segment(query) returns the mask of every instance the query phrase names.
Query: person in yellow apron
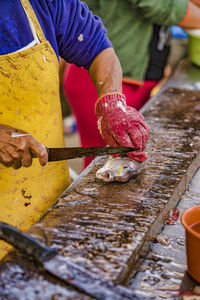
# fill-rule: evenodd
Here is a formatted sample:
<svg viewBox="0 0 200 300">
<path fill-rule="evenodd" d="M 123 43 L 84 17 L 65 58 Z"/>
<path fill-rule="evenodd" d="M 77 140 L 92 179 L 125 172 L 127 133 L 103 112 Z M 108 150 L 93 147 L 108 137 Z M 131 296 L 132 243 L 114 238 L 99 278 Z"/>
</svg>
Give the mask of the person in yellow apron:
<svg viewBox="0 0 200 300">
<path fill-rule="evenodd" d="M 106 30 L 100 18 L 93 15 L 84 2 L 73 0 L 57 0 L 51 1 L 41 0 L 37 1 L 29 0 L 1 0 L 0 5 L 0 139 L 0 222 L 6 222 L 26 232 L 33 223 L 37 221 L 58 198 L 70 183 L 67 162 L 55 162 L 47 163 L 48 157 L 46 147 L 63 147 L 64 143 L 59 93 L 59 55 L 69 62 L 73 62 L 89 70 L 89 74 L 97 90 L 99 98 L 95 109 L 98 119 L 99 129 L 108 144 L 121 144 L 125 146 L 135 145 L 132 141 L 128 139 L 126 124 L 144 123 L 141 117 L 127 108 L 122 94 L 122 73 L 119 61 L 106 34 Z M 6 254 L 10 246 L 1 240 L 0 245 L 0 259 Z M 146 141 L 148 131 L 145 126 L 140 136 L 144 135 L 143 141 Z M 123 124 L 118 124 L 122 115 Z M 38 158 L 32 159 L 33 152 Z"/>
</svg>

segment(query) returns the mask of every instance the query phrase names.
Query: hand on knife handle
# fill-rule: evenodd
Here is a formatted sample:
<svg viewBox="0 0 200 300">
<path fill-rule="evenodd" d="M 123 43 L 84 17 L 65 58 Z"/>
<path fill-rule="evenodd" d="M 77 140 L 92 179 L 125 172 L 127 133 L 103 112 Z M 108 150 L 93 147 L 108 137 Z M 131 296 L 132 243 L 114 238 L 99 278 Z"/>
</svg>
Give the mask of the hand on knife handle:
<svg viewBox="0 0 200 300">
<path fill-rule="evenodd" d="M 38 157 L 39 161 L 42 166 L 46 164 L 48 160 L 48 155 L 46 147 L 35 140 L 31 135 L 26 132 L 22 130 L 16 129 L 6 125 L 0 124 L 0 163 L 7 167 L 12 167 L 16 169 L 20 168 L 22 166 L 27 167 L 31 166 L 32 162 L 32 152 Z"/>
<path fill-rule="evenodd" d="M 27 148 L 30 160 L 30 164 L 26 166 L 30 166 L 32 162 L 32 158 L 39 158 L 41 165 L 45 158 L 45 163 L 48 161 L 53 161 L 70 160 L 68 159 L 87 157 L 107 155 L 122 154 L 130 153 L 140 150 L 136 147 L 124 147 L 120 146 L 112 147 L 76 147 L 54 148 L 47 148 L 43 145 L 39 143 L 29 134 L 23 131 L 17 131 L 11 133 L 11 138 L 13 138 L 12 143 L 18 145 L 23 141 L 23 143 L 26 142 L 26 146 L 31 146 L 31 148 Z M 45 155 L 41 156 L 41 152 L 37 152 L 37 148 L 42 150 Z M 20 157 L 17 158 L 20 159 Z"/>
</svg>

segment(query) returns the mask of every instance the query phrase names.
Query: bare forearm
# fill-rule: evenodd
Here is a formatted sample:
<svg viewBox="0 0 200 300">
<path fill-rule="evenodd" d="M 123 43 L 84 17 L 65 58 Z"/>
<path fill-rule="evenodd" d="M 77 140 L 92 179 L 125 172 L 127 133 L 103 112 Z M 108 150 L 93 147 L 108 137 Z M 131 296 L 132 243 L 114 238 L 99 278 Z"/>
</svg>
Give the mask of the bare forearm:
<svg viewBox="0 0 200 300">
<path fill-rule="evenodd" d="M 109 48 L 104 50 L 94 59 L 89 69 L 89 74 L 97 90 L 98 96 L 99 97 L 109 93 L 122 93 L 122 71 L 120 63 L 113 49 Z"/>
<path fill-rule="evenodd" d="M 192 2 L 196 5 L 200 7 L 200 0 L 190 0 L 190 2 Z"/>
<path fill-rule="evenodd" d="M 122 71 L 120 63 L 112 48 L 108 48 L 100 53 L 93 62 L 89 70 L 89 73 L 97 89 L 99 98 L 95 105 L 95 112 L 98 120 L 97 122 L 99 131 L 106 144 L 112 146 L 124 146 L 137 147 L 139 150 L 133 153 L 129 153 L 129 155 L 133 160 L 143 161 L 148 158 L 143 150 L 144 150 L 149 134 L 149 127 L 144 121 L 143 116 L 135 109 L 126 105 L 126 97 L 122 93 Z"/>
<path fill-rule="evenodd" d="M 200 2 L 198 1 L 195 2 L 199 2 L 198 5 L 198 6 L 193 3 L 190 1 L 189 0 L 188 6 L 189 12 L 188 16 L 183 25 L 180 26 L 186 29 L 189 28 L 191 29 L 200 28 Z"/>
</svg>

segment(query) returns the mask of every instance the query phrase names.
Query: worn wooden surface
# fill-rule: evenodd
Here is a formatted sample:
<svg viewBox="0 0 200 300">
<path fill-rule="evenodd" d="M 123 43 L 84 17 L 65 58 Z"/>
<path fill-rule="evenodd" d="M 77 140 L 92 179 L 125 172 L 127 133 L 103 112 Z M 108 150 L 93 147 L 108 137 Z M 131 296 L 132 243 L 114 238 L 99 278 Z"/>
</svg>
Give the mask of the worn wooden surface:
<svg viewBox="0 0 200 300">
<path fill-rule="evenodd" d="M 144 172 L 137 178 L 127 183 L 116 183 L 108 184 L 95 179 L 95 172 L 103 164 L 104 159 L 97 160 L 95 165 L 91 169 L 70 192 L 60 198 L 56 206 L 39 223 L 32 227 L 30 233 L 47 244 L 59 250 L 61 254 L 70 257 L 72 261 L 104 279 L 111 280 L 116 283 L 127 284 L 132 274 L 139 266 L 139 257 L 145 256 L 154 238 L 160 231 L 168 211 L 174 207 L 186 189 L 189 182 L 200 164 L 199 150 L 200 146 L 200 91 L 168 88 L 143 113 L 151 129 L 151 135 L 146 148 L 149 157 Z M 28 299 L 55 299 L 49 297 L 48 291 L 52 291 L 51 297 L 57 296 L 53 289 L 58 288 L 59 299 L 88 299 L 87 297 L 61 284 L 36 268 L 34 263 L 28 265 L 23 258 L 18 259 L 19 254 L 15 253 L 14 256 L 10 255 L 0 265 L 1 270 L 0 277 L 0 293 L 7 293 L 10 288 L 16 292 L 16 299 L 27 299 L 30 287 L 33 297 Z M 36 298 L 37 292 L 33 286 L 33 282 L 43 290 L 43 298 Z M 23 298 L 17 295 L 24 292 L 25 285 L 27 293 Z M 64 293 L 69 293 L 68 297 Z"/>
</svg>

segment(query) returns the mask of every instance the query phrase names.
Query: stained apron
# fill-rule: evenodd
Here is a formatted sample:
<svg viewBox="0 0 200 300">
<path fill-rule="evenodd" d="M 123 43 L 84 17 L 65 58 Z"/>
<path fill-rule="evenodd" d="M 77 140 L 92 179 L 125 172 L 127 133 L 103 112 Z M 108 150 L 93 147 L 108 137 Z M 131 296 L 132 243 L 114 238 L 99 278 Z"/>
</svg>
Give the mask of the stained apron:
<svg viewBox="0 0 200 300">
<path fill-rule="evenodd" d="M 59 64 L 58 59 L 52 47 L 45 37 L 38 20 L 28 0 L 20 0 L 25 12 L 33 34 L 38 43 L 30 48 L 22 49 L 20 51 L 0 56 L 0 123 L 24 130 L 32 134 L 34 138 L 48 147 L 63 147 L 64 143 L 61 108 L 59 94 Z M 24 231 L 28 230 L 32 224 L 36 222 L 59 197 L 64 191 L 70 183 L 67 162 L 52 162 L 41 168 L 38 159 L 33 159 L 33 163 L 31 167 L 27 168 L 23 167 L 19 169 L 8 168 L 0 164 L 0 221 L 6 222 Z M 7 243 L 0 241 L 0 259 L 6 254 L 10 247 Z"/>
</svg>

